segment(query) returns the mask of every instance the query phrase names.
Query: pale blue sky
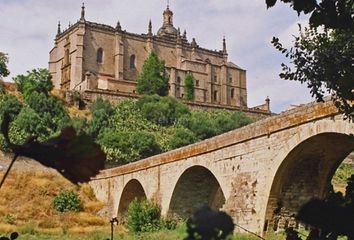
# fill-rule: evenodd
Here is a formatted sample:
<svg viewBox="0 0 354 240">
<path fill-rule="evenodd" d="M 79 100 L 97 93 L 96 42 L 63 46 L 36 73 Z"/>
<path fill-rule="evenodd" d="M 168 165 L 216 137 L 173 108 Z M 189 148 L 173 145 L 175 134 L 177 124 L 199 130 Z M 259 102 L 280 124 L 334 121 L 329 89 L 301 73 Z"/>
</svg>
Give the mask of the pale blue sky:
<svg viewBox="0 0 354 240">
<path fill-rule="evenodd" d="M 291 46 L 292 34 L 297 34 L 297 22 L 301 21 L 305 23 L 306 19 L 298 18 L 297 14 L 290 9 L 288 5 L 280 4 L 268 11 L 263 0 L 205 0 L 201 1 L 189 0 L 170 0 L 170 7 L 174 14 L 174 26 L 187 30 L 188 39 L 196 38 L 197 43 L 202 47 L 219 50 L 222 46 L 222 36 L 226 36 L 229 59 L 247 70 L 248 98 L 248 106 L 252 106 L 264 103 L 264 99 L 269 96 L 271 100 L 271 111 L 279 112 L 284 110 L 291 104 L 305 103 L 311 100 L 309 90 L 298 82 L 292 82 L 279 79 L 280 65 L 285 59 L 270 44 L 271 36 L 278 36 L 286 45 Z M 0 0 L 0 51 L 8 53 L 10 60 L 9 67 L 12 74 L 8 79 L 27 70 L 39 67 L 47 67 L 48 54 L 53 45 L 59 19 L 65 29 L 69 22 L 73 23 L 79 20 L 82 0 Z M 146 32 L 149 19 L 151 18 L 155 34 L 162 23 L 162 13 L 166 6 L 166 1 L 160 0 L 86 0 L 86 20 L 107 24 L 114 26 L 119 19 L 123 28 L 130 32 L 141 33 Z"/>
</svg>

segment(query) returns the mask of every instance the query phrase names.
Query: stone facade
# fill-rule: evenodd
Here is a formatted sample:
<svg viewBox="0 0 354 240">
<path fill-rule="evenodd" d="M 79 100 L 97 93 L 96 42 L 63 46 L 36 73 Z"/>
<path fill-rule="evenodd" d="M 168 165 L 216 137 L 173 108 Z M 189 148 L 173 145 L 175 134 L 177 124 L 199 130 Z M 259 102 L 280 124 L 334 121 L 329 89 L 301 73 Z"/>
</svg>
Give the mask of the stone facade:
<svg viewBox="0 0 354 240">
<path fill-rule="evenodd" d="M 53 77 L 53 82 L 56 89 L 80 91 L 102 90 L 106 92 L 126 96 L 137 96 L 135 89 L 138 76 L 146 59 L 151 51 L 155 51 L 160 59 L 164 59 L 169 77 L 169 95 L 178 98 L 184 98 L 184 80 L 187 73 L 193 74 L 195 87 L 194 102 L 211 104 L 217 107 L 236 107 L 242 110 L 247 110 L 246 71 L 228 60 L 225 38 L 223 40 L 223 47 L 220 51 L 204 49 L 198 46 L 195 39 L 189 42 L 185 31 L 183 34 L 173 26 L 173 12 L 167 7 L 163 14 L 163 25 L 158 31 L 156 35 L 153 34 L 151 21 L 148 26 L 147 34 L 135 34 L 123 30 L 118 22 L 116 27 L 90 22 L 85 19 L 85 10 L 83 5 L 80 20 L 62 32 L 59 24 L 54 47 L 50 52 L 49 69 Z M 269 113 L 269 103 L 257 108 L 260 112 Z"/>
<path fill-rule="evenodd" d="M 293 216 L 301 205 L 313 197 L 324 197 L 328 185 L 337 167 L 354 149 L 354 124 L 344 119 L 330 101 L 323 103 L 312 103 L 257 122 L 247 126 L 204 141 L 116 168 L 105 170 L 90 182 L 98 198 L 106 202 L 109 215 L 114 216 L 123 214 L 129 201 L 135 197 L 154 198 L 161 206 L 163 214 L 173 213 L 183 217 L 191 214 L 199 205 L 205 203 L 214 208 L 224 210 L 231 215 L 237 224 L 251 231 L 261 234 L 265 231 L 274 230 L 290 225 L 296 226 Z M 240 232 L 240 227 L 235 229 Z"/>
</svg>

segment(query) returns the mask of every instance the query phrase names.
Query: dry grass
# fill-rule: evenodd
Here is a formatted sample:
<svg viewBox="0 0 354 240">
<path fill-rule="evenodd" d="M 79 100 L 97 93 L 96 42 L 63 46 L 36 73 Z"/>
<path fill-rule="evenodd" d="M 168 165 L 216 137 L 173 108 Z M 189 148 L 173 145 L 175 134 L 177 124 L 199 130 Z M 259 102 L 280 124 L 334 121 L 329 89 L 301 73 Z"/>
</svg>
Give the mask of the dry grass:
<svg viewBox="0 0 354 240">
<path fill-rule="evenodd" d="M 48 234 L 62 233 L 63 229 L 68 232 L 83 233 L 97 230 L 97 228 L 108 227 L 109 220 L 95 215 L 105 205 L 96 199 L 90 186 L 86 184 L 79 186 L 73 184 L 61 176 L 53 173 L 35 172 L 18 172 L 12 171 L 8 176 L 3 186 L 0 190 L 0 232 L 10 232 L 15 230 L 24 233 L 33 231 Z M 59 213 L 53 208 L 52 203 L 54 197 L 63 190 L 73 190 L 78 192 L 83 206 L 83 211 L 76 213 L 72 212 L 64 213 Z"/>
</svg>

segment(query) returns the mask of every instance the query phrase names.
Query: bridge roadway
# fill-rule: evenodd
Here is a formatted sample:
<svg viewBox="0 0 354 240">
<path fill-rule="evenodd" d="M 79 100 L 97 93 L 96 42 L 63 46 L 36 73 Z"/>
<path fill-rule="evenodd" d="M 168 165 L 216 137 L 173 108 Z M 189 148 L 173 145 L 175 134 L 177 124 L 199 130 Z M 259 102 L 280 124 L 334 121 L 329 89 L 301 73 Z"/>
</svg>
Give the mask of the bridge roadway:
<svg viewBox="0 0 354 240">
<path fill-rule="evenodd" d="M 311 103 L 252 124 L 200 142 L 123 166 L 102 171 L 98 176 L 90 182 L 98 199 L 105 201 L 107 214 L 112 217 L 124 214 L 130 202 L 135 198 L 155 199 L 161 206 L 162 214 L 173 214 L 182 217 L 189 217 L 197 207 L 205 203 L 215 209 L 221 209 L 230 214 L 236 223 L 252 231 L 262 234 L 266 231 L 275 230 L 290 225 L 296 225 L 293 216 L 302 204 L 314 197 L 324 197 L 329 183 L 337 167 L 354 149 L 354 124 L 344 119 L 331 102 L 327 101 L 323 103 Z"/>
</svg>

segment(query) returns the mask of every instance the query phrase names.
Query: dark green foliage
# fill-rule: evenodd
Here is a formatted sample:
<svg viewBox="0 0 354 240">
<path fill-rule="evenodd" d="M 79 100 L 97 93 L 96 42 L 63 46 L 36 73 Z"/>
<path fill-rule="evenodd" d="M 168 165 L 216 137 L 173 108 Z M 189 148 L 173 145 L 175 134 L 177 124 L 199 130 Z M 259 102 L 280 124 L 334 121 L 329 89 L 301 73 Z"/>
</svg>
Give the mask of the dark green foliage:
<svg viewBox="0 0 354 240">
<path fill-rule="evenodd" d="M 11 129 L 10 136 L 11 141 L 16 144 L 21 144 L 25 143 L 25 141 L 31 137 L 35 137 L 40 140 L 46 139 L 49 135 L 49 130 L 45 125 L 43 119 L 31 108 L 27 107 L 23 107 L 20 112 L 16 118 L 12 123 Z"/>
<path fill-rule="evenodd" d="M 186 128 L 181 127 L 176 129 L 175 134 L 174 134 L 172 139 L 171 139 L 169 144 L 172 149 L 174 149 L 191 144 L 197 141 L 197 138 L 195 134 L 190 130 Z"/>
<path fill-rule="evenodd" d="M 92 137 L 97 138 L 97 137 L 103 128 L 108 126 L 108 122 L 109 118 L 113 113 L 113 108 L 110 102 L 101 98 L 97 98 L 92 104 L 90 109 L 92 113 L 92 119 L 89 123 L 88 130 Z"/>
<path fill-rule="evenodd" d="M 147 232 L 156 231 L 160 229 L 160 209 L 158 205 L 154 202 L 149 200 L 145 200 L 141 201 L 134 199 L 130 204 L 127 211 L 126 217 L 128 229 L 133 232 Z"/>
<path fill-rule="evenodd" d="M 59 212 L 64 212 L 73 211 L 77 212 L 81 210 L 81 202 L 78 196 L 78 194 L 73 191 L 63 191 L 57 195 L 53 200 L 53 205 L 56 211 L 57 210 Z"/>
<path fill-rule="evenodd" d="M 319 1 L 313 0 L 280 0 L 285 3 L 290 3 L 290 5 L 299 15 L 302 11 L 305 14 L 311 14 L 310 21 L 309 21 L 312 26 L 317 27 L 322 25 L 327 28 L 338 29 L 353 29 L 354 25 L 354 21 L 353 8 L 354 4 L 353 0 L 323 0 Z M 273 6 L 276 4 L 277 0 L 265 0 L 268 8 Z"/>
<path fill-rule="evenodd" d="M 2 123 L 4 115 L 8 116 L 10 121 L 13 121 L 17 116 L 20 112 L 23 106 L 22 105 L 14 95 L 0 95 L 0 124 Z M 11 151 L 8 147 L 8 145 L 5 140 L 3 134 L 0 133 L 0 150 L 5 151 Z"/>
<path fill-rule="evenodd" d="M 45 93 L 33 91 L 27 96 L 26 101 L 30 108 L 32 108 L 42 119 L 44 125 L 51 130 L 52 133 L 58 132 L 64 127 L 68 125 L 70 121 L 70 118 L 65 107 L 62 102 L 54 97 L 46 95 Z"/>
<path fill-rule="evenodd" d="M 47 69 L 35 69 L 31 71 L 28 71 L 26 75 L 19 75 L 14 78 L 14 80 L 17 85 L 18 90 L 21 92 L 25 99 L 29 96 L 32 92 L 43 93 L 46 95 L 53 89 L 53 85 L 51 80 L 52 76 L 51 75 Z"/>
<path fill-rule="evenodd" d="M 185 78 L 184 85 L 184 94 L 185 92 L 184 98 L 187 100 L 193 100 L 194 98 L 194 81 L 193 76 L 189 73 L 188 73 Z"/>
<path fill-rule="evenodd" d="M 152 94 L 157 94 L 161 96 L 166 96 L 168 92 L 168 79 L 165 68 L 165 63 L 163 60 L 159 60 L 157 55 L 155 52 L 151 52 L 147 59 L 145 61 L 141 72 L 138 77 L 136 89 L 138 93 L 151 95 Z"/>
<path fill-rule="evenodd" d="M 118 132 L 108 128 L 107 128 L 100 134 L 98 142 L 103 146 L 109 149 L 117 149 L 115 156 L 111 159 L 107 159 L 115 163 L 123 164 L 138 160 L 144 158 L 157 154 L 161 152 L 161 150 L 155 139 L 154 135 L 148 132 L 144 131 L 120 131 Z"/>
<path fill-rule="evenodd" d="M 192 112 L 191 117 L 182 123 L 183 124 L 189 129 L 194 132 L 198 139 L 204 139 L 212 137 L 216 135 L 217 131 L 215 128 L 214 119 L 211 118 L 209 112 L 197 111 L 196 112 Z"/>
<path fill-rule="evenodd" d="M 196 111 L 192 112 L 191 116 L 180 120 L 180 124 L 187 128 L 191 131 L 196 135 L 197 139 L 201 140 L 212 137 L 219 134 L 244 126 L 252 122 L 253 121 L 242 112 L 230 112 L 223 110 L 219 111 L 214 111 L 210 112 L 202 111 Z"/>
<path fill-rule="evenodd" d="M 148 120 L 156 124 L 167 126 L 171 125 L 175 123 L 182 117 L 186 115 L 191 114 L 187 106 L 181 103 L 174 98 L 170 97 L 161 97 L 157 95 L 147 95 L 149 96 L 144 96 L 139 99 L 137 103 L 137 106 L 140 110 L 143 116 Z"/>
<path fill-rule="evenodd" d="M 5 54 L 1 52 L 0 53 L 0 79 L 4 77 L 7 77 L 10 73 L 7 67 L 8 59 L 7 54 Z"/>
<path fill-rule="evenodd" d="M 18 115 L 21 110 L 22 106 L 22 105 L 14 95 L 1 95 L 0 98 L 0 120 L 4 114 L 7 113 L 10 118 L 11 121 Z"/>
<path fill-rule="evenodd" d="M 241 112 L 236 112 L 218 111 L 213 118 L 215 122 L 215 124 L 216 134 L 220 134 L 226 132 L 248 125 L 248 124 L 252 123 L 252 121 L 245 113 Z"/>
</svg>

